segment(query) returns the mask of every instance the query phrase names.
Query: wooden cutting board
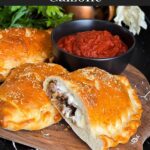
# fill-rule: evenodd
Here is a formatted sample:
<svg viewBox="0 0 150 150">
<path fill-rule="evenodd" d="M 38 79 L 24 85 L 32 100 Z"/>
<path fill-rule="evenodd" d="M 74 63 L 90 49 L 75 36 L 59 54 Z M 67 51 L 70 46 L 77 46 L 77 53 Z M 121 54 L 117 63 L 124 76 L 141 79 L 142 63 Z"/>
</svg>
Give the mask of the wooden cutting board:
<svg viewBox="0 0 150 150">
<path fill-rule="evenodd" d="M 16 142 L 36 148 L 46 150 L 74 150 L 78 149 L 83 150 L 88 150 L 89 148 L 87 145 L 78 138 L 64 121 L 61 121 L 60 123 L 44 129 L 39 131 L 32 131 L 34 132 L 28 131 L 21 131 L 13 132 L 5 130 L 0 128 L 0 137 Z M 150 87 L 149 83 L 146 79 L 142 73 L 132 66 L 128 65 L 123 73 L 123 75 L 127 76 L 131 83 L 133 87 L 137 89 L 140 100 L 141 99 L 144 111 L 143 114 L 142 119 L 142 123 L 137 132 L 130 140 L 127 144 L 121 144 L 115 148 L 112 148 L 112 150 L 142 150 L 142 147 L 144 142 L 150 135 Z"/>
</svg>

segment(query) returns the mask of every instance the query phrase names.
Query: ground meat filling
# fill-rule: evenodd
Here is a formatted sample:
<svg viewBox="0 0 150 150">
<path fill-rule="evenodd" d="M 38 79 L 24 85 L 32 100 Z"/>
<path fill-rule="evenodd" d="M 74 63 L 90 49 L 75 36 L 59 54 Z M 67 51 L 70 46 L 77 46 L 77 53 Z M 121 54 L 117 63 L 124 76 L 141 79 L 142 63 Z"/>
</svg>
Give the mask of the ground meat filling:
<svg viewBox="0 0 150 150">
<path fill-rule="evenodd" d="M 77 109 L 74 105 L 73 107 L 73 104 L 69 104 L 68 101 L 68 96 L 64 93 L 61 91 L 60 90 L 57 86 L 57 81 L 55 80 L 51 80 L 53 81 L 50 81 L 48 85 L 48 89 L 47 93 L 51 99 L 56 99 L 60 102 L 57 102 L 61 105 L 59 105 L 60 109 L 63 114 L 64 115 L 69 118 L 73 117 L 74 115 L 75 117 L 75 113 Z"/>
</svg>

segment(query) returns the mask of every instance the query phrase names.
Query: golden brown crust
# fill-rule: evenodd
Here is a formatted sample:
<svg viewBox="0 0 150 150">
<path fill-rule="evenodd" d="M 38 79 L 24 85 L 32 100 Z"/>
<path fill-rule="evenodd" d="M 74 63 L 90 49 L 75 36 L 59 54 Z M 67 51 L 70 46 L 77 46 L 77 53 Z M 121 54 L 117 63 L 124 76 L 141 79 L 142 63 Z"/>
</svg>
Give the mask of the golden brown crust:
<svg viewBox="0 0 150 150">
<path fill-rule="evenodd" d="M 135 133 L 141 122 L 140 120 L 142 112 L 142 106 L 140 101 L 135 91 L 131 86 L 127 78 L 122 76 L 114 76 L 104 71 L 97 68 L 83 68 L 85 69 L 80 69 L 71 73 L 68 73 L 62 76 L 62 79 L 67 82 L 71 89 L 75 91 L 79 95 L 87 113 L 89 123 L 92 134 L 103 141 L 104 147 L 102 148 L 114 147 L 120 143 L 124 143 L 128 142 L 129 138 Z"/>
<path fill-rule="evenodd" d="M 44 79 L 48 76 L 61 74 L 66 72 L 66 70 L 62 67 L 58 65 L 54 64 L 39 63 L 37 64 L 25 64 L 13 70 L 7 78 L 5 82 L 0 86 L 0 126 L 6 129 L 17 131 L 16 130 L 24 129 L 27 130 L 36 130 L 41 129 L 59 121 L 61 118 L 60 114 L 57 111 L 52 105 L 50 100 L 48 98 L 45 93 L 42 89 L 42 83 Z"/>
<path fill-rule="evenodd" d="M 50 31 L 46 30 L 39 30 L 31 28 L 9 28 L 11 29 L 0 30 L 0 81 L 3 81 L 6 77 L 11 69 L 16 67 L 22 64 L 27 63 L 37 63 L 42 62 L 49 58 L 51 55 L 51 51 L 52 47 L 50 39 Z"/>
</svg>

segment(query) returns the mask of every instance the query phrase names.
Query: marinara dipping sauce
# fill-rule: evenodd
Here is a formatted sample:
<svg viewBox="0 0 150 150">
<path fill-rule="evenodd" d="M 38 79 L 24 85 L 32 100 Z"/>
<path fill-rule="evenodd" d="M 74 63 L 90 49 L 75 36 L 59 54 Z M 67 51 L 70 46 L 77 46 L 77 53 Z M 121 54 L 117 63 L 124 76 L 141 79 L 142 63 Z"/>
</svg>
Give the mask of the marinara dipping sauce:
<svg viewBox="0 0 150 150">
<path fill-rule="evenodd" d="M 66 36 L 61 38 L 58 42 L 58 47 L 61 48 L 67 52 L 69 52 L 69 53 L 83 57 L 100 58 L 106 58 L 118 56 L 126 52 L 128 49 L 127 45 L 122 41 L 118 35 L 113 35 L 108 31 L 97 31 L 93 30 L 91 31 L 79 32 L 75 34 Z"/>
</svg>

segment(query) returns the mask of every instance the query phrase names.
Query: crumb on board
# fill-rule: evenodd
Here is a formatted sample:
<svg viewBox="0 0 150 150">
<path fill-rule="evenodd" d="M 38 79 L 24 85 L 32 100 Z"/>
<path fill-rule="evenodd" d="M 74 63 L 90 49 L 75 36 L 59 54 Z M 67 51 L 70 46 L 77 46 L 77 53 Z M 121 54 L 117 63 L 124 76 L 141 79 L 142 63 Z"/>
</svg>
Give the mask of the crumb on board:
<svg viewBox="0 0 150 150">
<path fill-rule="evenodd" d="M 64 131 L 68 131 L 68 128 L 65 128 Z"/>
<path fill-rule="evenodd" d="M 49 137 L 50 135 L 50 134 L 45 132 L 42 130 L 41 129 L 41 133 L 43 137 Z"/>
</svg>

